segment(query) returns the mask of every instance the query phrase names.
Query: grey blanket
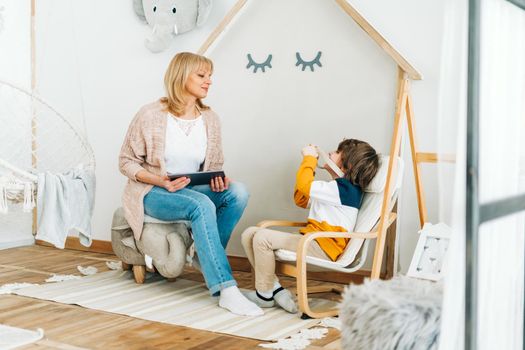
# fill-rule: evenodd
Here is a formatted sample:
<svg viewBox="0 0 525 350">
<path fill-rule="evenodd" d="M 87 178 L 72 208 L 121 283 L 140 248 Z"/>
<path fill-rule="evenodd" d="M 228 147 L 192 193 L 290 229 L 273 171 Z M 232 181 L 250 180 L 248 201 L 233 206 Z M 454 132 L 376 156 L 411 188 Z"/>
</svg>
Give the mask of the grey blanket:
<svg viewBox="0 0 525 350">
<path fill-rule="evenodd" d="M 68 234 L 78 234 L 81 244 L 87 247 L 91 245 L 91 220 L 93 212 L 95 189 L 95 174 L 93 170 L 80 167 L 63 174 L 55 174 L 48 172 L 38 174 L 37 205 L 37 234 L 35 238 L 51 243 L 56 247 L 63 249 Z"/>
</svg>

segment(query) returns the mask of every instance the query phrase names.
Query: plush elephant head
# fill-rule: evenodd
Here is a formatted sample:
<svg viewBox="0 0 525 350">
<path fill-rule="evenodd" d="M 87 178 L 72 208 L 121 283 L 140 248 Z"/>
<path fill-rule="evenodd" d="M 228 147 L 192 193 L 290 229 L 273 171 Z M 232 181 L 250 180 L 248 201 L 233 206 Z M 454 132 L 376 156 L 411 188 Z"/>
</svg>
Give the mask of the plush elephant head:
<svg viewBox="0 0 525 350">
<path fill-rule="evenodd" d="M 131 229 L 125 218 L 123 208 L 119 208 L 114 212 L 111 230 L 112 249 L 116 256 L 120 258 L 125 263 L 131 265 L 145 265 L 144 256 L 138 250 L 136 246 L 134 237 Z"/>
<path fill-rule="evenodd" d="M 186 252 L 192 242 L 186 225 L 182 223 L 145 223 L 140 240 L 136 241 L 129 225 L 125 219 L 123 209 L 119 208 L 114 213 L 112 225 L 112 247 L 115 254 L 124 262 L 130 265 L 145 265 L 144 254 L 152 257 L 154 266 L 161 275 L 168 278 L 173 278 L 178 276 L 182 273 L 186 260 Z"/>
<path fill-rule="evenodd" d="M 192 242 L 186 225 L 182 223 L 163 224 L 155 223 L 145 223 L 141 238 L 136 244 L 139 251 L 144 254 L 152 257 L 154 266 L 161 275 L 167 278 L 173 278 L 182 274 L 186 260 L 186 252 Z"/>
<path fill-rule="evenodd" d="M 151 52 L 159 52 L 165 50 L 169 45 L 176 35 L 184 33 L 202 25 L 207 19 L 211 10 L 211 0 L 134 0 L 134 9 L 139 18 L 148 24 L 152 29 L 152 31 L 145 41 L 145 45 Z"/>
</svg>

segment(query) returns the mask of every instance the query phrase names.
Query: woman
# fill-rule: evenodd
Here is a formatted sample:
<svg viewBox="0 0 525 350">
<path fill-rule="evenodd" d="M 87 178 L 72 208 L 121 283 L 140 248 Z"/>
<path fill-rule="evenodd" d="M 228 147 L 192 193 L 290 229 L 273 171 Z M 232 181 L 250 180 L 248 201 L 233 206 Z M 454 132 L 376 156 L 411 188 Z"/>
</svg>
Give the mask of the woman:
<svg viewBox="0 0 525 350">
<path fill-rule="evenodd" d="M 225 253 L 225 249 L 233 229 L 239 220 L 247 204 L 248 194 L 244 186 L 228 179 L 217 178 L 208 185 L 192 186 L 188 178 L 179 178 L 171 182 L 166 173 L 187 173 L 201 171 L 221 170 L 223 163 L 220 124 L 218 116 L 201 101 L 207 96 L 213 65 L 208 58 L 190 53 L 179 53 L 172 59 L 165 75 L 164 82 L 167 96 L 141 108 L 131 123 L 121 150 L 119 162 L 121 172 L 129 178 L 123 196 L 123 205 L 126 218 L 134 233 L 135 239 L 140 240 L 145 213 L 160 220 L 189 220 L 202 272 L 211 294 L 220 296 L 218 305 L 236 314 L 250 316 L 263 315 L 262 309 L 244 297 L 238 289 Z"/>
</svg>

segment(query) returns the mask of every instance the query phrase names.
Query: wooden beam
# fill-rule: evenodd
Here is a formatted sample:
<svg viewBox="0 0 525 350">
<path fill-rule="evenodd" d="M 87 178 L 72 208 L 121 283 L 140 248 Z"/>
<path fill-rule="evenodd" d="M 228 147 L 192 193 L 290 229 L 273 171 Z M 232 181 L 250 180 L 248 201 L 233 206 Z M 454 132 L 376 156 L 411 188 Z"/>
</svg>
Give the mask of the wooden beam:
<svg viewBox="0 0 525 350">
<path fill-rule="evenodd" d="M 388 227 L 386 235 L 387 235 L 385 243 L 385 256 L 383 265 L 382 274 L 381 278 L 385 279 L 389 279 L 393 278 L 396 272 L 396 262 L 397 260 L 396 253 L 397 219 Z M 393 208 L 392 212 L 397 214 L 397 208 L 398 204 L 396 200 L 396 203 Z"/>
<path fill-rule="evenodd" d="M 387 227 L 387 222 L 390 212 L 390 203 L 391 189 L 397 169 L 397 160 L 400 149 L 402 129 L 402 115 L 405 110 L 406 104 L 406 98 L 408 91 L 408 79 L 400 66 L 398 77 L 398 96 L 396 104 L 396 108 L 394 118 L 394 126 L 390 150 L 387 176 L 382 203 L 380 220 L 378 227 L 378 236 L 376 240 L 376 246 L 374 252 L 373 263 L 371 277 L 373 279 L 380 278 L 381 272 L 381 268 L 385 246 Z"/>
<path fill-rule="evenodd" d="M 214 30 L 209 36 L 199 49 L 197 53 L 201 55 L 204 55 L 212 44 L 217 40 L 220 35 L 244 6 L 248 0 L 239 0 L 226 15 L 221 22 Z"/>
<path fill-rule="evenodd" d="M 419 163 L 436 163 L 441 162 L 454 163 L 456 162 L 456 158 L 454 154 L 445 154 L 429 153 L 420 152 L 416 153 L 416 161 Z"/>
<path fill-rule="evenodd" d="M 412 80 L 421 80 L 422 76 L 384 37 L 353 7 L 345 0 L 335 0 L 338 5 L 366 32 L 368 36 L 378 44 L 409 76 Z M 197 51 L 198 54 L 204 55 L 225 29 L 245 5 L 248 0 L 239 0 L 232 8 Z"/>
<path fill-rule="evenodd" d="M 406 101 L 405 105 L 406 107 L 407 125 L 409 135 L 414 175 L 416 188 L 416 192 L 418 204 L 418 208 L 420 223 L 421 229 L 427 221 L 427 211 L 425 198 L 421 175 L 420 163 L 417 160 L 417 146 L 415 132 L 415 123 L 413 113 L 412 102 L 410 94 L 409 92 L 406 97 Z"/>
<path fill-rule="evenodd" d="M 391 44 L 352 6 L 345 0 L 335 0 L 340 7 L 378 44 L 408 75 L 412 80 L 421 80 L 422 76 Z"/>
</svg>

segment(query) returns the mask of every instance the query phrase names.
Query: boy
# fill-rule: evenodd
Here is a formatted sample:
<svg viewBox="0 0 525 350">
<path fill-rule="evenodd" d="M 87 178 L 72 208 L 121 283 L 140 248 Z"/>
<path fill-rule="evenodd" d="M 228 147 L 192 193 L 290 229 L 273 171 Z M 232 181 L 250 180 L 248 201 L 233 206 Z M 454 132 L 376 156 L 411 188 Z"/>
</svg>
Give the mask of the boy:
<svg viewBox="0 0 525 350">
<path fill-rule="evenodd" d="M 332 175 L 333 181 L 314 181 L 315 171 L 319 155 L 316 147 L 312 145 L 305 146 L 302 150 L 303 160 L 297 173 L 294 194 L 294 202 L 301 207 L 310 209 L 307 226 L 298 231 L 302 234 L 320 231 L 350 232 L 354 229 L 358 210 L 361 205 L 363 194 L 362 189 L 366 188 L 379 169 L 379 157 L 375 150 L 366 142 L 353 139 L 340 141 L 336 151 L 330 153 L 329 157 L 338 169 L 332 169 L 327 163 L 323 167 Z M 280 249 L 296 251 L 301 234 L 284 232 L 251 226 L 242 233 L 242 243 L 248 258 L 255 271 L 256 291 L 247 293 L 248 298 L 261 307 L 272 307 L 276 304 L 292 314 L 298 311 L 291 293 L 280 285 L 275 274 L 275 258 L 274 251 Z M 307 255 L 315 257 L 335 261 L 344 250 L 349 240 L 345 238 L 319 238 L 309 246 Z"/>
</svg>

